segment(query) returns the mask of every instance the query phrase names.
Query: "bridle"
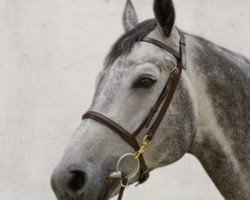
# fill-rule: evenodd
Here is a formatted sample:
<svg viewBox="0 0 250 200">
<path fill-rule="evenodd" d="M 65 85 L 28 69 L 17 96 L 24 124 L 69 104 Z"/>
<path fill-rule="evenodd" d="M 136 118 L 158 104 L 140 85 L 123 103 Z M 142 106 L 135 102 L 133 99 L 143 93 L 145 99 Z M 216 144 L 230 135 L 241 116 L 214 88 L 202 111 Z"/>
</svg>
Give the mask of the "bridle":
<svg viewBox="0 0 250 200">
<path fill-rule="evenodd" d="M 146 37 L 141 41 L 153 44 L 165 50 L 174 56 L 177 60 L 177 65 L 172 71 L 159 97 L 154 105 L 151 109 L 148 115 L 143 122 L 134 133 L 130 133 L 121 126 L 112 120 L 105 116 L 99 113 L 93 111 L 89 111 L 83 115 L 82 119 L 90 118 L 106 126 L 112 130 L 117 134 L 127 143 L 135 150 L 135 153 L 129 153 L 124 155 L 118 160 L 116 172 L 112 173 L 106 180 L 110 182 L 114 179 L 121 179 L 121 188 L 119 193 L 118 200 L 121 200 L 122 198 L 125 187 L 128 185 L 129 179 L 133 178 L 137 172 L 129 176 L 123 174 L 119 169 L 119 165 L 124 158 L 131 156 L 138 161 L 138 165 L 140 173 L 138 181 L 139 185 L 140 184 L 146 181 L 149 177 L 149 171 L 144 159 L 143 154 L 146 149 L 150 144 L 167 111 L 175 92 L 181 76 L 182 69 L 185 69 L 186 63 L 186 43 L 184 34 L 179 30 L 177 29 L 179 33 L 180 38 L 179 43 L 180 48 L 179 52 L 175 51 L 173 48 L 162 42 L 152 38 Z M 135 137 L 145 128 L 147 129 L 147 133 L 143 140 L 142 146 L 139 145 Z"/>
<path fill-rule="evenodd" d="M 149 177 L 149 171 L 143 156 L 143 154 L 146 149 L 150 144 L 166 113 L 169 106 L 173 97 L 180 79 L 182 71 L 186 66 L 186 43 L 184 34 L 179 30 L 177 29 L 179 33 L 180 38 L 179 43 L 180 48 L 179 53 L 171 47 L 164 43 L 153 38 L 145 37 L 142 41 L 153 44 L 165 50 L 174 56 L 177 60 L 177 65 L 172 71 L 159 97 L 147 116 L 143 122 L 134 133 L 130 133 L 121 126 L 112 120 L 105 116 L 99 113 L 93 111 L 89 111 L 83 115 L 82 119 L 90 118 L 106 126 L 112 130 L 117 134 L 136 151 L 133 153 L 129 153 L 124 155 L 118 160 L 116 172 L 112 173 L 106 180 L 110 182 L 114 179 L 121 179 L 121 187 L 119 195 L 117 200 L 122 200 L 123 193 L 125 188 L 128 184 L 130 179 L 134 177 L 137 173 L 137 171 L 130 175 L 126 175 L 119 171 L 119 166 L 122 160 L 130 156 L 134 159 L 138 161 L 139 176 L 138 183 L 140 184 L 146 181 Z M 142 146 L 139 145 L 135 137 L 145 128 L 147 129 L 147 133 L 143 140 Z"/>
</svg>

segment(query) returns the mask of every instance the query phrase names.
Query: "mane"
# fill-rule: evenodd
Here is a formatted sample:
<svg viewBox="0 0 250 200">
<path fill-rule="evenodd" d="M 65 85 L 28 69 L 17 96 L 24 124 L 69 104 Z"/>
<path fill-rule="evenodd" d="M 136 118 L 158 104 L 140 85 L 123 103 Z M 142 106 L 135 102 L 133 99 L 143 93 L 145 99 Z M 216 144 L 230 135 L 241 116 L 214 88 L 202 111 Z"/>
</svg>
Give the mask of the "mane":
<svg viewBox="0 0 250 200">
<path fill-rule="evenodd" d="M 125 56 L 129 54 L 133 48 L 135 44 L 136 43 L 140 41 L 147 35 L 157 27 L 157 23 L 156 19 L 150 19 L 140 23 L 131 30 L 122 35 L 114 44 L 111 49 L 109 54 L 107 56 L 105 61 L 105 65 L 108 66 L 112 65 L 118 57 Z"/>
</svg>

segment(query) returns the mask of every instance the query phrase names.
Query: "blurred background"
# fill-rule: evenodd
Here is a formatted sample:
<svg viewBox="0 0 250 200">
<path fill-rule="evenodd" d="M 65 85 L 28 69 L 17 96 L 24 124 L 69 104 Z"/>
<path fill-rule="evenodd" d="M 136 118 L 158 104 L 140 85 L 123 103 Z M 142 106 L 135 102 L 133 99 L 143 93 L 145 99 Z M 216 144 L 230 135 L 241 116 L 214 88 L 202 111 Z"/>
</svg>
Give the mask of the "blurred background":
<svg viewBox="0 0 250 200">
<path fill-rule="evenodd" d="M 50 188 L 50 176 L 54 168 L 60 159 L 71 135 L 80 122 L 81 116 L 89 107 L 94 91 L 94 81 L 97 74 L 102 68 L 103 60 L 111 45 L 123 31 L 121 20 L 122 13 L 126 0 L 41 0 L 0 0 L 0 181 L 0 195 L 2 200 L 42 200 L 46 199 L 55 200 L 54 194 Z M 187 32 L 201 36 L 229 49 L 240 53 L 250 58 L 250 44 L 249 40 L 250 30 L 250 0 L 245 0 L 174 0 L 177 14 L 177 25 Z M 127 190 L 124 199 L 137 200 L 200 200 L 222 200 L 222 197 L 197 160 L 190 155 L 186 155 L 182 160 L 170 166 L 156 170 L 152 174 L 148 182 L 136 188 L 132 186 Z M 133 0 L 141 21 L 153 17 L 152 6 L 152 0 Z"/>
</svg>

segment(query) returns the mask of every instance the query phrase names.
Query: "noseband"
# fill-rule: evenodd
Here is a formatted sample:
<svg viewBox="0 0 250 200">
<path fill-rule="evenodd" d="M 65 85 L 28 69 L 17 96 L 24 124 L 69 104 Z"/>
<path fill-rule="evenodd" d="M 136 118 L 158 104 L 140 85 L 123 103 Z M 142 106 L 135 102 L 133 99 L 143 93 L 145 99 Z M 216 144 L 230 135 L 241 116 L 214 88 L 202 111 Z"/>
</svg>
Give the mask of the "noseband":
<svg viewBox="0 0 250 200">
<path fill-rule="evenodd" d="M 152 38 L 146 37 L 141 41 L 153 44 L 165 50 L 174 56 L 177 60 L 177 65 L 172 71 L 159 97 L 147 116 L 143 122 L 134 133 L 130 133 L 118 124 L 112 120 L 101 114 L 93 111 L 89 111 L 83 115 L 82 119 L 90 118 L 106 126 L 115 132 L 135 150 L 135 153 L 126 154 L 119 159 L 117 166 L 117 171 L 113 175 L 111 174 L 108 179 L 110 182 L 113 179 L 119 178 L 121 181 L 121 187 L 119 195 L 118 200 L 122 199 L 122 196 L 125 188 L 128 184 L 129 179 L 133 177 L 131 176 L 129 177 L 123 174 L 119 170 L 119 164 L 122 159 L 128 156 L 132 156 L 136 160 L 138 160 L 139 166 L 139 176 L 138 183 L 140 184 L 144 182 L 148 179 L 149 175 L 149 171 L 144 159 L 143 154 L 146 149 L 150 144 L 165 115 L 173 97 L 180 79 L 182 71 L 186 66 L 186 48 L 185 50 L 186 43 L 184 34 L 179 30 L 178 30 L 180 38 L 179 43 L 180 48 L 179 52 L 175 51 L 173 48 L 162 42 Z M 145 128 L 147 129 L 147 133 L 143 140 L 142 146 L 139 145 L 135 137 Z M 134 178 L 134 172 L 133 175 Z"/>
</svg>

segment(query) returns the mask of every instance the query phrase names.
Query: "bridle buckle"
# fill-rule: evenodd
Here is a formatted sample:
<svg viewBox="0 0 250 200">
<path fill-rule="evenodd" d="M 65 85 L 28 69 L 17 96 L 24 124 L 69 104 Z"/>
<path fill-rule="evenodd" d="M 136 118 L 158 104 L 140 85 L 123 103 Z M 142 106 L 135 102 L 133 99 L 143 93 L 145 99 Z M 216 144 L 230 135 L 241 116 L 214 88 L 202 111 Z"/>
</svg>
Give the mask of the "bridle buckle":
<svg viewBox="0 0 250 200">
<path fill-rule="evenodd" d="M 134 159 L 137 159 L 135 160 L 139 159 L 139 158 L 145 151 L 150 145 L 151 144 L 151 140 L 150 140 L 148 135 L 144 137 L 142 146 L 141 146 L 139 150 L 134 153 Z"/>
</svg>

